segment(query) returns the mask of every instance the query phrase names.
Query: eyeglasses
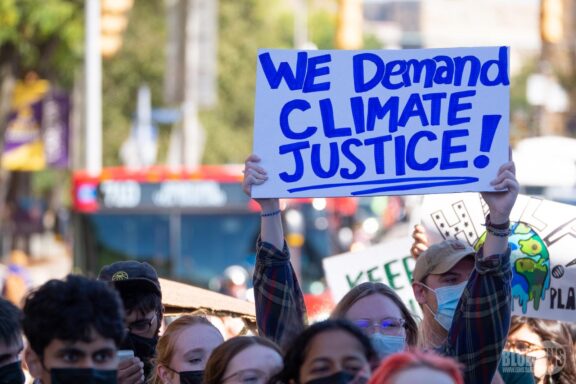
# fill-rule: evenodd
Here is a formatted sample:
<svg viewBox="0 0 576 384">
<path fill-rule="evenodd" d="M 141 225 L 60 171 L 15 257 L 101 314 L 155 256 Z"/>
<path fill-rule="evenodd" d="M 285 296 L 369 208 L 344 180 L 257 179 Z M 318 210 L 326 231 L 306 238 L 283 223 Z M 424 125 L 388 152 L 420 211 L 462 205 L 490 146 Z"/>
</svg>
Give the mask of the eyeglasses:
<svg viewBox="0 0 576 384">
<path fill-rule="evenodd" d="M 128 324 L 127 327 L 128 330 L 133 333 L 144 333 L 148 331 L 151 327 L 153 322 L 156 317 L 156 314 L 150 318 L 146 318 L 137 320 Z"/>
<path fill-rule="evenodd" d="M 545 347 L 538 345 L 534 344 L 524 340 L 520 340 L 508 339 L 505 345 L 505 349 L 509 351 L 521 354 L 526 355 L 533 352 L 545 350 Z"/>
<path fill-rule="evenodd" d="M 242 370 L 235 373 L 223 379 L 222 383 L 227 383 L 227 382 L 231 383 L 252 384 L 257 384 L 266 383 L 268 379 L 268 374 L 260 370 L 256 369 L 245 369 L 247 370 Z"/>
<path fill-rule="evenodd" d="M 383 334 L 392 335 L 397 335 L 401 333 L 404 328 L 405 320 L 400 318 L 386 318 L 379 321 L 374 321 L 367 319 L 363 319 L 355 320 L 354 323 L 360 328 L 365 331 L 371 328 L 378 328 Z"/>
</svg>

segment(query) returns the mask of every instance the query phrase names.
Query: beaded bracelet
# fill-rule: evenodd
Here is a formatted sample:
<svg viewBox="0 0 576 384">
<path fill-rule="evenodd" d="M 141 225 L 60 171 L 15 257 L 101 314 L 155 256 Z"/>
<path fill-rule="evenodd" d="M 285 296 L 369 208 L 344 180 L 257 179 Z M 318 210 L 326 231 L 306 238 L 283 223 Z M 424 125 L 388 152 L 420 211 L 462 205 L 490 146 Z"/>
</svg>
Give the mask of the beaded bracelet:
<svg viewBox="0 0 576 384">
<path fill-rule="evenodd" d="M 485 220 L 486 226 L 489 226 L 493 228 L 502 230 L 507 229 L 509 229 L 510 223 L 510 221 L 509 220 L 504 223 L 500 224 L 495 224 L 491 222 L 490 214 L 488 214 Z"/>
<path fill-rule="evenodd" d="M 498 237 L 507 237 L 510 235 L 510 231 L 509 229 L 505 230 L 499 230 L 489 226 L 486 226 L 486 230 L 491 234 Z"/>
<path fill-rule="evenodd" d="M 280 214 L 281 210 L 279 208 L 278 210 L 267 213 L 261 213 L 261 217 L 267 217 L 274 216 Z"/>
<path fill-rule="evenodd" d="M 493 224 L 490 220 L 490 216 L 489 214 L 486 218 L 486 230 L 493 235 L 499 237 L 508 237 L 510 234 L 510 222 L 508 221 L 504 223 L 500 224 Z"/>
</svg>

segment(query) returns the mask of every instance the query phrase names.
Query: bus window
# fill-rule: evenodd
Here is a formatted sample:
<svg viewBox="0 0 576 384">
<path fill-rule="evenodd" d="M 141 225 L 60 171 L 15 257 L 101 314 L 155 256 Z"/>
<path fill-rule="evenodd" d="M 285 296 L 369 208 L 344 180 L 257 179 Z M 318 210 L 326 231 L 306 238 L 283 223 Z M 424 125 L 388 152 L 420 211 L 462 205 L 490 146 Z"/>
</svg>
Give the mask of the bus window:
<svg viewBox="0 0 576 384">
<path fill-rule="evenodd" d="M 174 270 L 175 277 L 181 280 L 190 281 L 202 286 L 208 286 L 211 279 L 220 277 L 225 268 L 231 265 L 239 265 L 251 271 L 255 262 L 255 244 L 259 233 L 260 219 L 259 214 L 251 213 L 226 213 L 216 214 L 183 214 L 181 220 L 180 252 L 181 256 L 178 266 Z"/>
<path fill-rule="evenodd" d="M 134 259 L 152 264 L 161 276 L 169 273 L 170 237 L 169 219 L 168 215 L 153 214 L 93 214 L 85 216 L 88 223 L 88 230 L 86 235 L 90 237 L 89 242 L 93 244 L 97 263 L 97 271 L 103 266 L 117 261 Z"/>
</svg>

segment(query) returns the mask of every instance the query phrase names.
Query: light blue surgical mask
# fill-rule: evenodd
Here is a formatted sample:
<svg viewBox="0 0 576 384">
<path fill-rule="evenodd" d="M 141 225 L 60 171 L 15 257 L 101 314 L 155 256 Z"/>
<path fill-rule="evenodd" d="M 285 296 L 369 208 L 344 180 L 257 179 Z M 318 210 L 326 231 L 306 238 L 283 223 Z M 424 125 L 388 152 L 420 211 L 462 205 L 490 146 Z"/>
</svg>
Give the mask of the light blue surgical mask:
<svg viewBox="0 0 576 384">
<path fill-rule="evenodd" d="M 377 353 L 380 360 L 392 354 L 403 351 L 406 346 L 405 336 L 401 336 L 385 335 L 379 332 L 376 332 L 370 335 L 370 340 L 372 345 L 374 349 Z"/>
<path fill-rule="evenodd" d="M 458 303 L 467 284 L 467 280 L 459 284 L 442 287 L 435 289 L 433 289 L 421 283 L 420 284 L 435 293 L 437 301 L 437 311 L 434 315 L 434 319 L 447 331 L 450 329 Z M 428 308 L 432 313 L 432 311 L 428 305 L 425 306 Z"/>
</svg>

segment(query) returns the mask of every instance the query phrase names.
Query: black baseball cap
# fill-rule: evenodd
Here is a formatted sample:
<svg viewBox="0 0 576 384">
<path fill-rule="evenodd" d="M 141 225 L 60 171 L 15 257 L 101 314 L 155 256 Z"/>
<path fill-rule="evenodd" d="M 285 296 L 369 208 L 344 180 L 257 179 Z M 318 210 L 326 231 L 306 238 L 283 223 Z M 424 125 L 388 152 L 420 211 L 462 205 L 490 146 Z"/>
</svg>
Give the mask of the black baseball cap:
<svg viewBox="0 0 576 384">
<path fill-rule="evenodd" d="M 99 274 L 98 279 L 104 281 L 111 283 L 119 290 L 131 287 L 141 289 L 145 289 L 156 293 L 161 296 L 161 288 L 156 270 L 149 264 L 145 262 L 133 261 L 120 261 L 103 267 Z"/>
</svg>

